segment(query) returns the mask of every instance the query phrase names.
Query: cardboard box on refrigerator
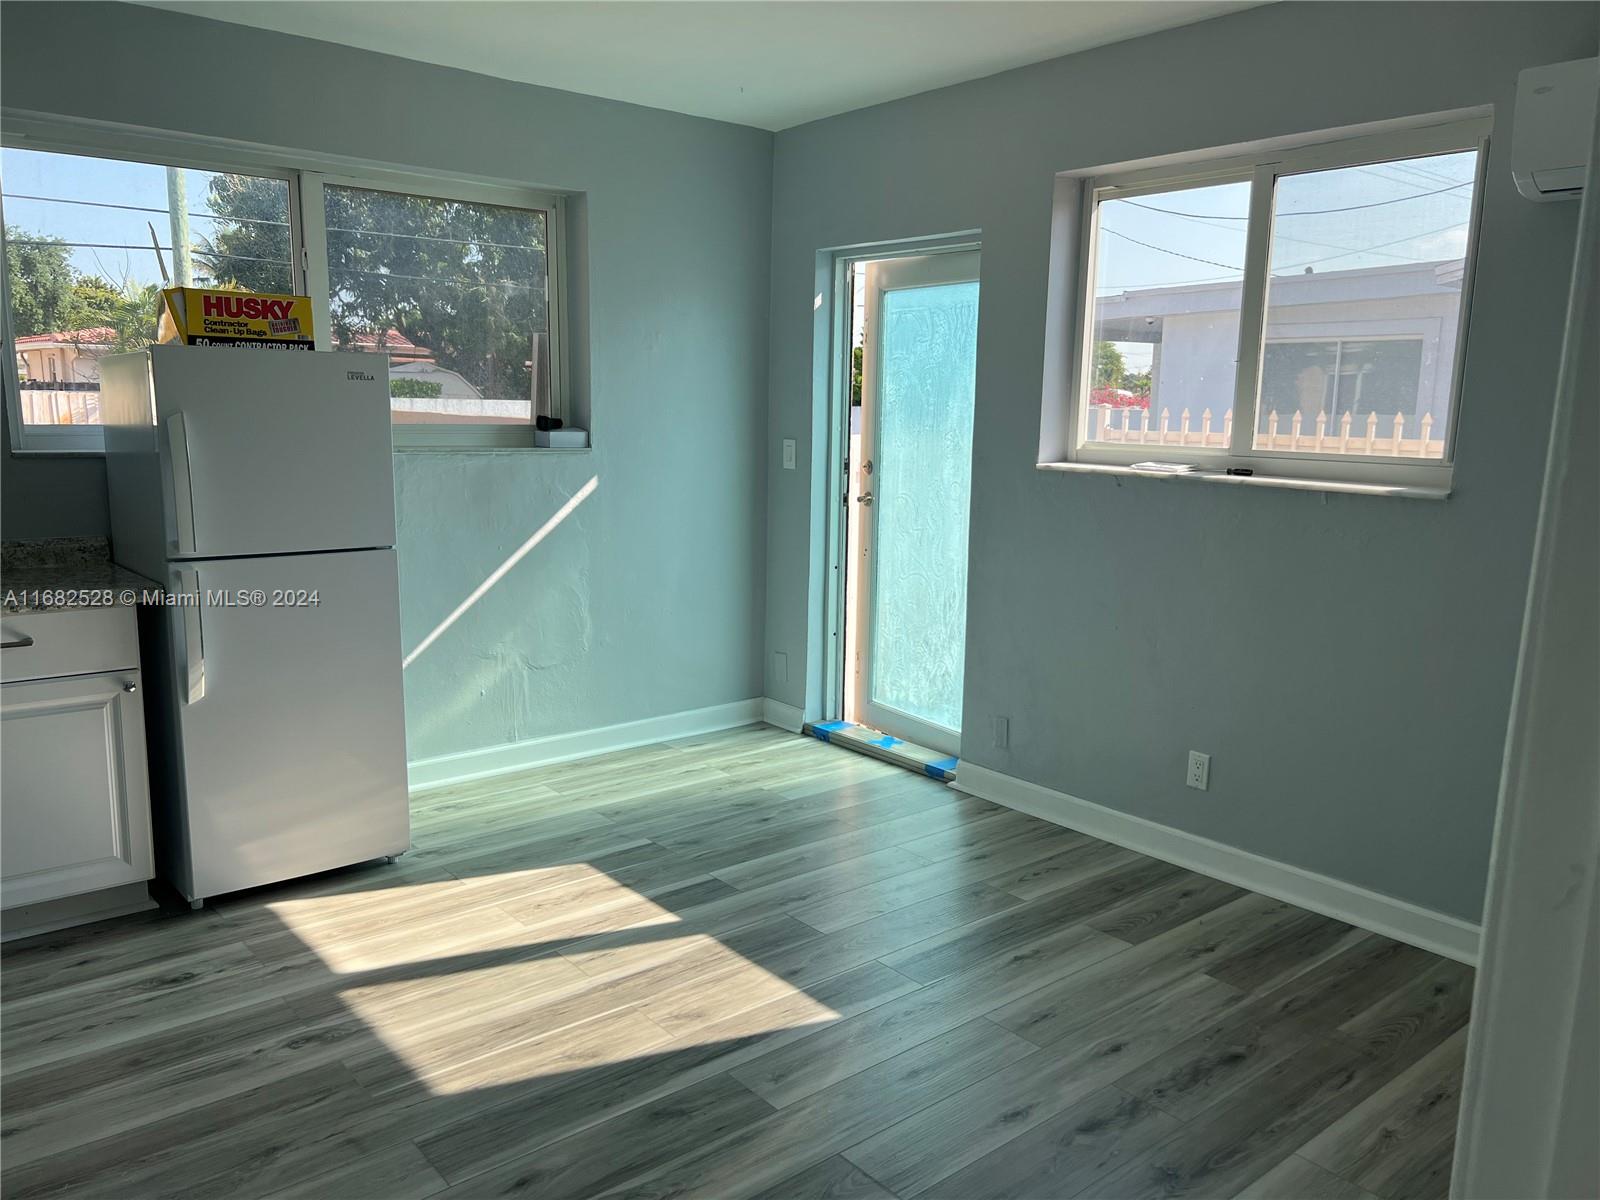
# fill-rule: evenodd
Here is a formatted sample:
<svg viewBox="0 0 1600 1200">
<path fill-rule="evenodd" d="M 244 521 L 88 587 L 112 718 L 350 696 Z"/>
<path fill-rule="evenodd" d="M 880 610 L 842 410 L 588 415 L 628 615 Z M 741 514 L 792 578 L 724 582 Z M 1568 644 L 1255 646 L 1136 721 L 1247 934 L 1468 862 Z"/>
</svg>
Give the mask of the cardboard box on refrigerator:
<svg viewBox="0 0 1600 1200">
<path fill-rule="evenodd" d="M 282 350 L 315 350 L 310 300 L 307 296 L 252 293 L 226 289 L 187 287 L 171 287 L 162 290 L 162 307 L 158 323 L 158 342 L 202 346 L 246 346 Z"/>
</svg>

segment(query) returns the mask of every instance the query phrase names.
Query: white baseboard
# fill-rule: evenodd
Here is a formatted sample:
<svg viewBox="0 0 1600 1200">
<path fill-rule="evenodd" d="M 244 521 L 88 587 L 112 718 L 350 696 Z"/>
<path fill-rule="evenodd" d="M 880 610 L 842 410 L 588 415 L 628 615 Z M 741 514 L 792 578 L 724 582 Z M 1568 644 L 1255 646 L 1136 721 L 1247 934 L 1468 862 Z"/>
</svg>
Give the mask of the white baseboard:
<svg viewBox="0 0 1600 1200">
<path fill-rule="evenodd" d="M 760 697 L 594 729 L 521 741 L 414 761 L 407 765 L 411 790 L 464 782 L 504 773 L 573 760 L 672 739 L 728 729 L 763 721 L 765 703 Z"/>
<path fill-rule="evenodd" d="M 135 882 L 76 896 L 19 906 L 6 910 L 0 920 L 0 941 L 9 941 L 158 908 L 146 882 Z"/>
<path fill-rule="evenodd" d="M 801 733 L 804 723 L 804 715 L 801 708 L 774 700 L 770 697 L 762 699 L 764 723 L 795 733 Z"/>
<path fill-rule="evenodd" d="M 1470 965 L 1478 964 L 1480 926 L 1342 881 L 1118 811 L 963 761 L 952 788 L 1333 918 Z"/>
</svg>

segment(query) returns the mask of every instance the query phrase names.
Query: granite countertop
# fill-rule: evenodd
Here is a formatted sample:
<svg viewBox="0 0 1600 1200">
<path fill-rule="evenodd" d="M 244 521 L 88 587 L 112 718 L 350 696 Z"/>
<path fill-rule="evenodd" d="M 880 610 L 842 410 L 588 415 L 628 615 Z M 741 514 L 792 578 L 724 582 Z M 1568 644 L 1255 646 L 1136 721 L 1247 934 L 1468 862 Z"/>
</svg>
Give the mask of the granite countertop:
<svg viewBox="0 0 1600 1200">
<path fill-rule="evenodd" d="M 140 592 L 159 585 L 112 562 L 108 542 L 102 538 L 61 538 L 35 541 L 9 541 L 0 546 L 0 608 L 9 613 L 43 612 L 134 605 Z"/>
</svg>

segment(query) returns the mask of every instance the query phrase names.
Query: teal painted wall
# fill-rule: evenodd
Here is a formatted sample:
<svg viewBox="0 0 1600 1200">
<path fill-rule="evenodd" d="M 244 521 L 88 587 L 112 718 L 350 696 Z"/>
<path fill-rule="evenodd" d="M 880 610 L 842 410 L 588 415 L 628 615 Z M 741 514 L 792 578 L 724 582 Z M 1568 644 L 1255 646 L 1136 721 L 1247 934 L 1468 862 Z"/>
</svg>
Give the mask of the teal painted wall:
<svg viewBox="0 0 1600 1200">
<path fill-rule="evenodd" d="M 821 692 L 823 428 L 813 389 L 819 250 L 981 228 L 983 257 L 965 691 L 966 758 L 1002 772 L 1470 919 L 1481 898 L 1572 250 L 1576 205 L 1531 205 L 1512 191 L 1507 150 L 1516 71 L 1596 52 L 1595 7 L 1575 4 L 1284 4 L 1255 9 L 771 135 L 132 6 L 11 4 L 3 7 L 5 104 L 583 192 L 580 278 L 596 450 L 587 456 L 404 454 L 396 457 L 406 646 L 412 646 L 592 475 L 595 495 L 406 673 L 410 752 L 418 758 L 765 695 L 815 711 Z M 1439 504 L 1038 474 L 1032 468 L 1038 439 L 1052 177 L 1061 170 L 1489 103 L 1498 115 L 1465 379 L 1456 497 Z M 105 521 L 98 463 L 4 460 L 5 536 L 95 532 Z M 232 83 L 242 61 L 252 80 L 295 79 L 306 89 L 273 106 L 195 112 L 188 96 Z M 1209 794 L 1182 788 L 1183 755 L 1192 746 L 1215 755 Z M 70 89 L 35 47 L 71 36 L 77 66 Z M 191 73 L 186 89 L 155 85 L 147 64 L 177 61 Z M 789 682 L 762 678 L 763 649 L 788 653 Z M 990 716 L 1011 718 L 1010 750 L 986 745 Z M 802 470 L 778 469 L 781 438 L 800 439 Z"/>
<path fill-rule="evenodd" d="M 404 648 L 411 649 L 593 476 L 595 493 L 405 672 L 409 755 L 417 759 L 743 700 L 760 695 L 766 353 L 772 135 L 765 132 L 536 87 L 132 5 L 5 4 L 0 95 L 8 107 L 244 141 L 582 193 L 576 235 L 581 371 L 594 431 L 593 453 L 398 453 L 396 463 Z M 22 538 L 105 531 L 104 472 L 98 460 L 21 460 L 4 456 L 3 535 Z M 273 91 L 201 108 L 197 96 L 233 96 L 237 85 Z M 70 75 L 40 46 L 72 46 Z"/>
<path fill-rule="evenodd" d="M 1531 204 L 1514 193 L 1507 152 L 1517 70 L 1596 53 L 1596 7 L 1570 4 L 1293 4 L 1270 5 L 784 131 L 776 141 L 770 367 L 772 443 L 795 436 L 812 471 L 769 471 L 767 650 L 788 653 L 789 683 L 768 680 L 766 694 L 814 713 L 821 701 L 822 419 L 815 401 L 817 256 L 824 249 L 981 228 L 983 254 L 971 516 L 963 759 L 1051 788 L 1472 920 L 1480 910 L 1572 258 L 1577 204 Z M 1463 393 L 1456 494 L 1447 504 L 1037 473 L 1053 174 L 1059 171 L 1491 103 L 1497 114 Z M 1182 786 L 1188 749 L 1212 753 L 1211 791 L 1201 795 Z M 1010 717 L 1010 749 L 995 749 L 988 734 L 993 715 Z"/>
</svg>

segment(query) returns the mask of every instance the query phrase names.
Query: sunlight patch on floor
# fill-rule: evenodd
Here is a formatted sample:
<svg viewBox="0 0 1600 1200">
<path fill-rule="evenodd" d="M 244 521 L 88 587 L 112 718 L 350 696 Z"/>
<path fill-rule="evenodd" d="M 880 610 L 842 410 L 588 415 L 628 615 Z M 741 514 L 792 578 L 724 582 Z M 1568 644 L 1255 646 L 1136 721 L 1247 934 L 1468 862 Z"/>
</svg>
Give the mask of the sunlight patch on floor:
<svg viewBox="0 0 1600 1200">
<path fill-rule="evenodd" d="M 567 863 L 544 868 L 283 901 L 266 906 L 336 977 L 339 998 L 393 1057 L 365 1068 L 368 1085 L 380 1089 L 420 1085 L 438 1096 L 526 1082 L 708 1044 L 837 1020 L 839 1013 L 708 932 L 696 930 L 667 906 L 584 864 Z"/>
</svg>

